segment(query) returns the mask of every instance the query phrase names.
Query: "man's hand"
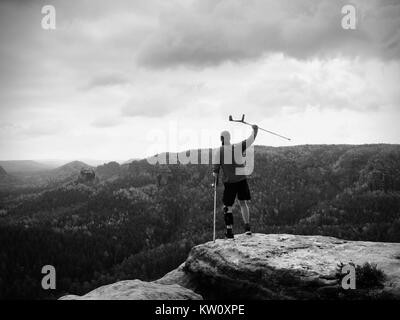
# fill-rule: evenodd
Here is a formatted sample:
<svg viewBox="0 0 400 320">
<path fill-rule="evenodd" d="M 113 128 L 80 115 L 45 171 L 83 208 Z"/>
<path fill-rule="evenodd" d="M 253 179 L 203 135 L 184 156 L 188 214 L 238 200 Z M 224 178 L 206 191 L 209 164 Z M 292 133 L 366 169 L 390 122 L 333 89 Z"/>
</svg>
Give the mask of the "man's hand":
<svg viewBox="0 0 400 320">
<path fill-rule="evenodd" d="M 218 185 L 218 173 L 214 172 L 213 171 L 214 183 L 212 183 L 212 187 L 217 187 Z"/>
<path fill-rule="evenodd" d="M 256 132 L 258 131 L 258 126 L 256 125 L 252 125 L 252 129 Z"/>
</svg>

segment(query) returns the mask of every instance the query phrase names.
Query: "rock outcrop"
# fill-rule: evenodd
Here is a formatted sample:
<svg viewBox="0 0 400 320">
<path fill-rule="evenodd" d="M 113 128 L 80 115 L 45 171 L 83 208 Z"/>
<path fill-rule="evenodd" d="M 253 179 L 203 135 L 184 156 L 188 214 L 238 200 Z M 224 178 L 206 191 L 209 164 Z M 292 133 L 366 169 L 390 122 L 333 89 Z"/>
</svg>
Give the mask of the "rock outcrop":
<svg viewBox="0 0 400 320">
<path fill-rule="evenodd" d="M 149 282 L 145 282 L 138 280 L 125 280 L 110 285 L 106 285 L 96 289 L 83 296 L 69 295 L 63 297 L 59 300 L 200 300 L 203 298 L 192 291 L 177 284 L 166 285 Z"/>
<path fill-rule="evenodd" d="M 339 263 L 361 265 L 366 262 L 373 263 L 387 275 L 382 287 L 374 290 L 374 295 L 381 297 L 400 298 L 400 243 L 391 243 L 356 241 L 349 241 L 323 236 L 304 236 L 285 234 L 255 234 L 249 236 L 243 235 L 236 235 L 235 240 L 224 240 L 220 239 L 194 247 L 183 264 L 160 279 L 148 284 L 148 293 L 144 295 L 139 286 L 128 290 L 124 285 L 116 286 L 120 283 L 100 288 L 80 298 L 132 298 L 145 298 L 156 299 L 159 291 L 178 292 L 184 288 L 191 291 L 184 291 L 187 295 L 172 294 L 160 295 L 160 299 L 200 298 L 193 291 L 207 299 L 333 299 L 351 297 L 365 297 L 365 290 L 357 289 L 344 291 L 336 274 Z M 151 293 L 153 289 L 158 291 Z M 347 296 L 349 291 L 353 293 Z"/>
</svg>

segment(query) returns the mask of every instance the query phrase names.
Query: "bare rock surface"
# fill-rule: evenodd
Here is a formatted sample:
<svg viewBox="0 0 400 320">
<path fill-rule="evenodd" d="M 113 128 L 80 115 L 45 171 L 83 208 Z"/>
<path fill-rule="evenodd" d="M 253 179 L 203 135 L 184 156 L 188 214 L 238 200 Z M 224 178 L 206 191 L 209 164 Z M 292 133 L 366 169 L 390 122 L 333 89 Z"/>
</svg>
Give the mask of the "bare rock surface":
<svg viewBox="0 0 400 320">
<path fill-rule="evenodd" d="M 200 300 L 203 298 L 189 289 L 183 287 L 176 284 L 165 285 L 137 280 L 126 280 L 103 286 L 96 289 L 83 296 L 69 295 L 63 297 L 59 300 Z"/>
<path fill-rule="evenodd" d="M 337 238 L 322 236 L 305 236 L 286 234 L 255 234 L 251 236 L 236 234 L 234 240 L 220 239 L 196 246 L 191 251 L 186 261 L 176 269 L 170 272 L 160 279 L 152 282 L 145 282 L 138 280 L 128 280 L 101 287 L 81 297 L 75 296 L 66 296 L 61 299 L 226 299 L 332 299 L 343 298 L 343 290 L 336 275 L 338 263 L 362 265 L 366 262 L 374 264 L 387 275 L 383 286 L 373 292 L 381 296 L 400 299 L 400 243 L 390 243 L 342 240 Z M 356 287 L 351 296 L 354 297 L 365 292 Z"/>
<path fill-rule="evenodd" d="M 168 277 L 175 282 L 190 287 L 203 294 L 203 297 L 216 298 L 275 299 L 317 299 L 335 296 L 342 288 L 335 276 L 338 263 L 362 265 L 366 262 L 375 263 L 379 269 L 383 270 L 387 277 L 383 290 L 400 298 L 400 243 L 369 242 L 363 241 L 348 241 L 326 236 L 305 236 L 286 234 L 255 234 L 248 236 L 243 234 L 235 236 L 235 240 L 218 240 L 214 243 L 210 242 L 194 247 L 184 265 L 160 280 L 168 284 Z"/>
</svg>

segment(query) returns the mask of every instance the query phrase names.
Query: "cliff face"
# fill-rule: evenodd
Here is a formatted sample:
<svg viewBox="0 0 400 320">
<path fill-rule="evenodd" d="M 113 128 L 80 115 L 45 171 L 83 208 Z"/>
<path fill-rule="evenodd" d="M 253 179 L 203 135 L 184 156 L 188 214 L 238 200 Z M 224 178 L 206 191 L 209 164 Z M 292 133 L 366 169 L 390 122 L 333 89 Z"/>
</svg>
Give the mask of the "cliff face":
<svg viewBox="0 0 400 320">
<path fill-rule="evenodd" d="M 283 234 L 254 234 L 251 236 L 237 235 L 235 240 L 218 240 L 214 243 L 210 242 L 194 247 L 191 251 L 185 263 L 162 278 L 151 283 L 152 286 L 158 287 L 168 293 L 159 299 L 190 299 L 201 298 L 198 294 L 207 299 L 233 298 L 252 299 L 327 299 L 346 298 L 350 290 L 344 291 L 336 275 L 338 263 L 362 265 L 366 262 L 373 263 L 387 275 L 382 287 L 369 290 L 357 288 L 351 291 L 351 297 L 365 297 L 366 292 L 373 292 L 374 296 L 400 298 L 400 244 L 341 240 L 336 238 L 320 236 L 303 236 Z M 102 287 L 83 297 L 93 299 L 115 298 L 125 299 L 130 298 L 137 299 L 139 291 L 132 290 L 128 295 L 117 288 L 111 297 Z M 175 290 L 187 290 L 188 295 L 174 295 Z M 157 292 L 151 297 L 139 296 L 143 298 L 155 299 Z M 174 285 L 174 290 L 169 286 Z"/>
</svg>

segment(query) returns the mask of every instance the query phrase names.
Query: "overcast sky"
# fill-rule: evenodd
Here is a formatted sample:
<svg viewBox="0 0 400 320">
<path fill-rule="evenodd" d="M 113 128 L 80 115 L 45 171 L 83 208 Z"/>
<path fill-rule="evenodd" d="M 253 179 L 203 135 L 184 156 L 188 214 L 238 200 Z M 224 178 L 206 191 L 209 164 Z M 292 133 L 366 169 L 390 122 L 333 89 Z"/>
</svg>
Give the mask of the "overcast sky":
<svg viewBox="0 0 400 320">
<path fill-rule="evenodd" d="M 106 1 L 102 0 L 80 1 L 6 1 L 0 1 L 0 159 L 126 159 L 146 156 L 155 151 L 177 151 L 199 147 L 216 147 L 219 143 L 219 132 L 224 129 L 232 130 L 233 140 L 245 138 L 251 130 L 228 122 L 228 115 L 239 116 L 245 112 L 248 121 L 293 138 L 290 143 L 270 135 L 260 134 L 255 143 L 266 145 L 400 143 L 400 0 L 352 0 L 357 12 L 356 30 L 346 30 L 341 27 L 342 7 L 348 1 L 316 0 L 181 0 Z M 45 30 L 41 27 L 42 5 L 52 4 L 56 10 L 56 30 Z"/>
</svg>

